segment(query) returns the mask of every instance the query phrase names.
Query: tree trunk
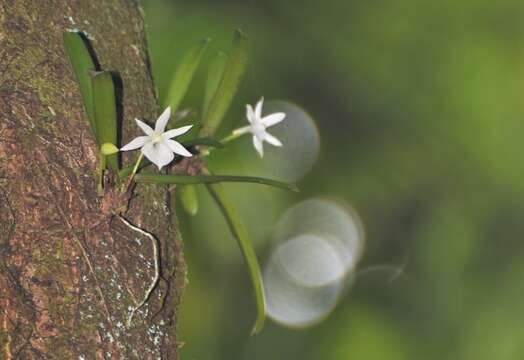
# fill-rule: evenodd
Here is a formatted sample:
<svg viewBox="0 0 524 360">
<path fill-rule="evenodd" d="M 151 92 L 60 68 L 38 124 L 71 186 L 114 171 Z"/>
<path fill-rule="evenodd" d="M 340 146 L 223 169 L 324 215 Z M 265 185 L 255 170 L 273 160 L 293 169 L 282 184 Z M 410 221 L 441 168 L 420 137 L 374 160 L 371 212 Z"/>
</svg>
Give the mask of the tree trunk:
<svg viewBox="0 0 524 360">
<path fill-rule="evenodd" d="M 79 29 L 87 33 L 102 69 L 118 72 L 122 82 L 122 137 L 126 142 L 135 134 L 134 117 L 154 120 L 157 108 L 146 45 L 141 9 L 135 0 L 0 0 L 0 359 L 176 359 L 177 346 L 175 333 L 176 309 L 185 279 L 185 271 L 176 222 L 169 203 L 170 195 L 165 187 L 150 185 L 137 186 L 125 216 L 130 222 L 155 235 L 160 243 L 162 278 L 147 302 L 127 325 L 131 309 L 141 302 L 154 276 L 154 261 L 151 239 L 128 226 L 118 218 L 101 211 L 102 198 L 97 195 L 94 175 L 97 167 L 97 147 L 90 133 L 78 86 L 62 42 L 62 33 L 68 29 Z"/>
</svg>

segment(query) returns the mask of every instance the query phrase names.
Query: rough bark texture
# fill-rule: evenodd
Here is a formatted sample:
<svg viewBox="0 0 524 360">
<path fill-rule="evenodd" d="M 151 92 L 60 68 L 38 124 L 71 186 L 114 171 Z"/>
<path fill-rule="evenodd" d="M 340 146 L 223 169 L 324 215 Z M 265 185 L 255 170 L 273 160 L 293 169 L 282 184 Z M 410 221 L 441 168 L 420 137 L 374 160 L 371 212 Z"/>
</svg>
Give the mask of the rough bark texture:
<svg viewBox="0 0 524 360">
<path fill-rule="evenodd" d="M 135 117 L 154 120 L 157 109 L 146 46 L 142 14 L 135 0 L 0 0 L 0 359 L 176 359 L 176 308 L 185 277 L 178 233 L 170 212 L 169 195 L 164 187 L 138 185 L 125 218 L 156 235 L 161 244 L 162 279 L 146 305 L 138 312 L 130 326 L 125 325 L 131 308 L 141 300 L 154 274 L 151 240 L 128 228 L 118 219 L 101 213 L 102 198 L 97 195 L 94 174 L 97 166 L 96 147 L 91 135 L 77 84 L 62 42 L 63 30 L 77 28 L 88 33 L 102 69 L 116 71 L 122 79 L 123 140 L 128 141 L 136 131 L 132 121 Z"/>
</svg>

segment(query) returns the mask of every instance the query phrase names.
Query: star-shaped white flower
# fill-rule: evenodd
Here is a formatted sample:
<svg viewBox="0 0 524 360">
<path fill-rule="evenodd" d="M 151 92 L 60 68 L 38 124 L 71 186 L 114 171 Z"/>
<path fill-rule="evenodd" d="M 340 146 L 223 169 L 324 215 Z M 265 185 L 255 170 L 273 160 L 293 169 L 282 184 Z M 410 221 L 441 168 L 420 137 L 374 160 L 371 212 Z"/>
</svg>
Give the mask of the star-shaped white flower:
<svg viewBox="0 0 524 360">
<path fill-rule="evenodd" d="M 238 129 L 232 133 L 237 136 L 250 132 L 253 136 L 253 145 L 261 157 L 263 157 L 263 140 L 275 146 L 282 146 L 282 143 L 275 137 L 266 131 L 267 128 L 283 121 L 286 116 L 286 114 L 282 112 L 275 113 L 262 117 L 262 109 L 264 98 L 261 98 L 254 109 L 250 104 L 246 105 L 246 115 L 249 125 Z"/>
<path fill-rule="evenodd" d="M 174 153 L 186 157 L 190 157 L 193 155 L 178 142 L 171 139 L 185 133 L 191 129 L 192 125 L 185 126 L 175 129 L 164 131 L 171 116 L 171 109 L 169 106 L 159 117 L 156 122 L 154 130 L 148 125 L 138 119 L 135 119 L 136 123 L 147 136 L 140 136 L 134 139 L 128 144 L 121 148 L 121 151 L 126 151 L 133 150 L 141 148 L 141 153 L 160 169 L 171 162 L 174 158 Z"/>
</svg>

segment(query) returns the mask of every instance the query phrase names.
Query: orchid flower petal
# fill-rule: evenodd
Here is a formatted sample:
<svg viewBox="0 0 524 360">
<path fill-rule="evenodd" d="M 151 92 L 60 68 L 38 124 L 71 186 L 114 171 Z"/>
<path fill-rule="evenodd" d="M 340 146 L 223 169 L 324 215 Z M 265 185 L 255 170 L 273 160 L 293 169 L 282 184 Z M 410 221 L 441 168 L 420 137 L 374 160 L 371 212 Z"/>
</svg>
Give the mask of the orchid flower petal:
<svg viewBox="0 0 524 360">
<path fill-rule="evenodd" d="M 278 112 L 280 113 L 274 113 L 266 116 L 261 119 L 261 123 L 266 127 L 269 127 L 277 124 L 284 120 L 286 116 L 286 114 L 282 112 Z"/>
<path fill-rule="evenodd" d="M 164 111 L 158 118 L 155 125 L 155 132 L 159 133 L 163 133 L 171 116 L 171 107 L 168 106 Z"/>
<path fill-rule="evenodd" d="M 256 150 L 259 154 L 262 159 L 263 156 L 263 145 L 262 140 L 257 137 L 258 136 L 253 136 L 253 144 Z"/>
<path fill-rule="evenodd" d="M 246 106 L 246 117 L 249 123 L 253 123 L 253 122 L 255 118 L 255 112 L 252 106 L 248 104 Z"/>
<path fill-rule="evenodd" d="M 281 147 L 282 145 L 281 141 L 277 139 L 277 138 L 270 134 L 266 132 L 264 136 L 264 140 L 268 142 L 270 144 L 276 146 Z"/>
<path fill-rule="evenodd" d="M 262 117 L 262 109 L 264 100 L 263 96 L 258 102 L 256 105 L 255 112 L 255 116 L 258 120 L 259 119 Z"/>
<path fill-rule="evenodd" d="M 119 150 L 124 151 L 128 151 L 137 149 L 142 147 L 150 140 L 149 136 L 141 136 L 134 139 Z"/>
<path fill-rule="evenodd" d="M 176 141 L 168 139 L 163 141 L 165 142 L 164 143 L 172 152 L 185 157 L 190 157 L 194 154 L 192 154 L 182 145 Z"/>
<path fill-rule="evenodd" d="M 154 131 L 153 130 L 151 127 L 142 121 L 138 119 L 135 119 L 135 120 L 137 124 L 142 130 L 146 135 L 152 135 Z"/>
<path fill-rule="evenodd" d="M 175 129 L 169 130 L 164 133 L 164 138 L 169 139 L 179 136 L 186 133 L 187 132 L 194 126 L 192 125 L 187 125 L 189 126 L 185 126 Z"/>
<path fill-rule="evenodd" d="M 174 155 L 170 148 L 162 142 L 155 143 L 149 142 L 143 146 L 141 150 L 144 155 L 147 158 L 159 168 L 159 170 L 164 166 L 168 164 L 174 159 Z"/>
</svg>

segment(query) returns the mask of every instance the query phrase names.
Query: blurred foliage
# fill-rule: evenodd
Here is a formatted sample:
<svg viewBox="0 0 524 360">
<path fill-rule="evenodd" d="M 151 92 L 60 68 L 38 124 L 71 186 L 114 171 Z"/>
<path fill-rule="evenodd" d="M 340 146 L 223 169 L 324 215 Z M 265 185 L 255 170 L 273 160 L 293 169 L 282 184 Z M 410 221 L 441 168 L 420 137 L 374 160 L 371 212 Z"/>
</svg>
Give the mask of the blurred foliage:
<svg viewBox="0 0 524 360">
<path fill-rule="evenodd" d="M 524 165 L 522 154 L 524 123 L 524 2 L 516 0 L 494 1 L 336 0 L 315 1 L 245 0 L 149 0 L 144 2 L 154 75 L 162 100 L 182 54 L 201 39 L 212 37 L 211 49 L 228 51 L 232 30 L 242 28 L 249 37 L 250 57 L 246 78 L 221 130 L 222 134 L 244 122 L 244 103 L 253 103 L 262 95 L 274 99 L 286 99 L 302 105 L 316 119 L 322 142 L 320 160 L 300 184 L 303 193 L 295 195 L 248 185 L 226 185 L 256 242 L 260 262 L 266 262 L 272 228 L 285 207 L 309 196 L 328 195 L 346 199 L 359 211 L 367 230 L 367 247 L 362 266 L 404 264 L 403 275 L 388 283 L 389 274 L 374 272 L 363 273 L 328 320 L 313 328 L 296 332 L 270 324 L 259 336 L 248 337 L 255 312 L 240 254 L 210 197 L 199 189 L 201 204 L 198 216 L 180 218 L 189 268 L 189 282 L 181 312 L 180 335 L 183 359 L 487 359 L 524 359 L 524 245 L 521 238 L 524 233 Z M 247 140 L 211 159 L 213 168 L 229 174 L 242 171 L 237 151 L 254 151 Z M 206 71 L 200 68 L 181 107 L 198 108 L 202 102 Z"/>
</svg>

